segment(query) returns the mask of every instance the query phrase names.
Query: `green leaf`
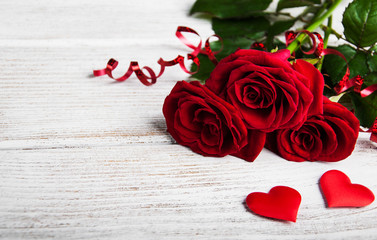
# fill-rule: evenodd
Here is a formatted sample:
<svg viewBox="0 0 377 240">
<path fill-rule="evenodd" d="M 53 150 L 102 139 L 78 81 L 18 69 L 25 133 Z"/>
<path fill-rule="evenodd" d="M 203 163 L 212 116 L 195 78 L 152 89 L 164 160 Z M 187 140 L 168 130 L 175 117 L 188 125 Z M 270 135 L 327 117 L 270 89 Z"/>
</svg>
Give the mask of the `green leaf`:
<svg viewBox="0 0 377 240">
<path fill-rule="evenodd" d="M 271 34 L 276 35 L 284 32 L 293 26 L 296 21 L 296 19 L 291 19 L 293 20 L 278 21 L 273 24 L 269 29 L 269 34 Z"/>
<path fill-rule="evenodd" d="M 346 9 L 343 15 L 343 19 L 344 33 L 347 40 L 359 47 L 366 47 L 374 44 L 377 40 L 377 1 L 373 0 L 354 0 Z"/>
<path fill-rule="evenodd" d="M 350 92 L 348 95 L 351 97 L 353 106 L 354 107 L 356 116 L 360 121 L 361 126 L 370 128 L 377 116 L 377 92 L 375 92 L 369 96 L 364 98 L 362 97 L 358 94 L 354 92 Z M 377 72 L 373 72 L 369 74 L 364 78 L 364 85 L 369 86 L 375 84 L 377 84 Z"/>
<path fill-rule="evenodd" d="M 344 93 L 340 93 L 339 95 L 336 95 L 329 97 L 329 100 L 333 102 L 339 102 L 339 101 L 346 93 L 347 92 L 342 92 Z"/>
<path fill-rule="evenodd" d="M 364 76 L 370 72 L 368 68 L 367 61 L 367 54 L 361 51 L 358 51 L 352 47 L 348 45 L 342 45 L 333 49 L 337 50 L 344 55 L 348 62 L 350 70 L 350 77 L 358 75 Z M 347 66 L 346 62 L 340 57 L 335 55 L 326 55 L 323 66 L 325 71 L 329 76 L 333 85 L 334 85 L 340 81 L 346 72 Z"/>
<path fill-rule="evenodd" d="M 377 45 L 374 45 L 368 50 L 374 54 L 377 54 Z"/>
<path fill-rule="evenodd" d="M 365 77 L 364 78 L 364 84 L 367 86 L 374 85 L 372 84 L 377 84 L 377 72 L 373 72 L 369 74 Z"/>
<path fill-rule="evenodd" d="M 268 32 L 268 36 L 266 41 L 266 45 L 267 49 L 271 49 L 275 47 L 273 43 L 275 36 L 286 31 L 292 27 L 296 21 L 296 19 L 292 19 L 294 20 L 279 21 L 275 22 L 272 26 L 269 27 Z"/>
<path fill-rule="evenodd" d="M 371 127 L 373 123 L 377 116 L 377 92 L 374 93 L 367 97 L 363 98 L 358 94 L 353 92 L 349 93 L 349 94 L 352 100 L 353 106 L 354 104 L 355 113 L 356 117 L 360 120 L 360 125 L 367 128 Z"/>
<path fill-rule="evenodd" d="M 368 55 L 368 59 L 367 61 L 369 69 L 372 72 L 377 72 L 377 55 Z"/>
<path fill-rule="evenodd" d="M 233 19 L 220 19 L 214 18 L 212 21 L 212 27 L 216 34 L 220 35 L 224 39 L 233 39 L 235 40 L 239 38 L 245 38 L 250 40 L 250 46 L 251 44 L 251 40 L 256 40 L 262 38 L 270 27 L 269 22 L 266 18 L 262 17 L 255 17 L 257 18 Z"/>
<path fill-rule="evenodd" d="M 259 15 L 263 14 L 263 10 L 265 10 L 270 4 L 273 0 L 197 0 L 194 4 L 189 14 L 200 13 L 208 13 L 216 17 L 221 18 L 241 18 Z"/>
<path fill-rule="evenodd" d="M 215 65 L 210 61 L 206 55 L 200 54 L 198 56 L 200 63 L 199 71 L 191 76 L 190 78 L 197 80 L 199 80 L 203 85 L 205 82 L 207 78 L 208 80 L 208 78 L 215 67 Z M 191 65 L 191 71 L 195 71 L 196 70 L 196 66 L 194 65 L 195 64 Z"/>
<path fill-rule="evenodd" d="M 253 42 L 248 39 L 243 38 L 239 38 L 235 40 L 225 39 L 223 39 L 223 50 L 219 53 L 215 55 L 216 59 L 219 61 L 229 55 L 233 53 L 238 49 L 249 49 Z M 215 67 L 215 65 L 210 61 L 206 55 L 200 54 L 198 56 L 200 63 L 200 67 L 198 72 L 197 73 L 192 75 L 191 78 L 193 78 L 199 80 L 203 83 L 206 81 Z M 221 48 L 221 43 L 218 41 L 216 41 L 211 43 L 211 48 L 215 51 Z M 191 71 L 195 71 L 197 66 L 193 65 L 191 67 Z"/>
<path fill-rule="evenodd" d="M 316 4 L 321 4 L 321 0 L 280 0 L 277 7 L 277 11 L 279 11 L 286 8 L 292 8 L 306 6 L 310 6 Z"/>
<path fill-rule="evenodd" d="M 345 107 L 350 110 L 353 110 L 354 108 L 352 101 L 352 98 L 349 96 L 352 95 L 348 92 L 345 92 L 341 98 L 339 99 L 338 103 L 339 103 Z"/>
</svg>

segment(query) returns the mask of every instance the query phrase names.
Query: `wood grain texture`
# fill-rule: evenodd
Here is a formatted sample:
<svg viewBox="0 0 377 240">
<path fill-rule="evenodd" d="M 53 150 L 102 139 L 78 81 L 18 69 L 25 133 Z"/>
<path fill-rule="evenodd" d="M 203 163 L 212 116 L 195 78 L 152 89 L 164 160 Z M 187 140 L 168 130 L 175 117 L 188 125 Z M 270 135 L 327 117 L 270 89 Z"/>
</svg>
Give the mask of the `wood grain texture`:
<svg viewBox="0 0 377 240">
<path fill-rule="evenodd" d="M 157 66 L 156 62 L 159 57 L 170 59 L 179 54 L 187 54 L 187 49 L 173 36 L 177 25 L 187 25 L 195 28 L 203 37 L 211 34 L 210 24 L 203 20 L 187 17 L 187 11 L 194 1 L 180 1 L 168 0 L 163 3 L 151 0 L 133 1 L 44 1 L 17 1 L 0 2 L 3 17 L 0 26 L 0 73 L 0 239 L 9 239 L 356 239 L 377 239 L 376 202 L 364 208 L 348 209 L 327 209 L 318 186 L 319 177 L 327 170 L 338 169 L 344 172 L 356 183 L 364 184 L 377 194 L 377 146 L 369 141 L 367 134 L 361 134 L 354 152 L 350 157 L 340 163 L 295 163 L 286 161 L 265 149 L 253 164 L 234 157 L 214 158 L 200 156 L 175 143 L 167 133 L 161 109 L 165 97 L 177 81 L 189 78 L 177 67 L 169 68 L 153 87 L 145 87 L 134 77 L 123 83 L 115 83 L 106 77 L 94 78 L 90 75 L 93 69 L 104 67 L 108 58 L 113 57 L 121 62 L 116 75 L 122 74 L 130 60 L 138 60 L 141 65 Z M 250 192 L 259 191 L 265 192 L 277 185 L 285 185 L 297 189 L 303 198 L 296 223 L 288 223 L 265 218 L 249 213 L 243 202 Z"/>
</svg>

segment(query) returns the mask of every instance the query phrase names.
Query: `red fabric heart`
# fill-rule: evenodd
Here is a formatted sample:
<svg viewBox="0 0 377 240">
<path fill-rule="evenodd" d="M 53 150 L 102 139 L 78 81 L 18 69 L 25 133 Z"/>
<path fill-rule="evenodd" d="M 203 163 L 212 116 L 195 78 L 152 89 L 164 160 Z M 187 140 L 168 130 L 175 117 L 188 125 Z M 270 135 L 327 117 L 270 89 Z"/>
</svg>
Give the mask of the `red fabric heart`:
<svg viewBox="0 0 377 240">
<path fill-rule="evenodd" d="M 331 208 L 334 207 L 361 207 L 366 206 L 372 203 L 375 198 L 373 192 L 365 186 L 357 184 L 352 184 L 348 176 L 342 172 L 337 170 L 330 170 L 323 174 L 320 180 L 320 186 L 322 190 L 324 196 L 327 202 L 327 206 Z"/>
<path fill-rule="evenodd" d="M 292 188 L 284 186 L 277 186 L 270 189 L 269 193 L 255 192 L 249 194 L 246 199 L 246 203 L 249 209 L 253 212 L 259 215 L 272 218 L 289 221 L 296 222 L 297 214 L 301 201 L 301 196 L 299 192 Z"/>
</svg>

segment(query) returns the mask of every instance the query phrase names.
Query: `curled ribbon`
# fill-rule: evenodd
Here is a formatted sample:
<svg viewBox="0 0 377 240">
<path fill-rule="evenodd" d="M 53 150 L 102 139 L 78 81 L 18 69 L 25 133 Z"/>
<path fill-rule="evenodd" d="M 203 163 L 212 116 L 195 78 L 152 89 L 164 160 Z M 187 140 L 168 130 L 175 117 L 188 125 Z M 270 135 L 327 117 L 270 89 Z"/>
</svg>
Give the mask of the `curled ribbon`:
<svg viewBox="0 0 377 240">
<path fill-rule="evenodd" d="M 314 34 L 306 30 L 301 30 L 296 32 L 292 31 L 288 31 L 285 33 L 286 45 L 287 46 L 291 43 L 297 38 L 299 33 L 303 33 L 307 35 L 311 38 L 312 42 L 312 48 L 307 51 L 304 51 L 301 49 L 303 53 L 308 55 L 313 54 L 316 52 L 317 46 L 317 42 Z M 322 42 L 322 49 L 323 47 L 323 40 Z"/>
<path fill-rule="evenodd" d="M 179 26 L 176 31 L 176 35 L 179 40 L 184 44 L 193 50 L 192 52 L 187 54 L 187 59 L 192 61 L 197 66 L 197 70 L 193 72 L 189 71 L 186 67 L 184 61 L 185 60 L 183 56 L 179 55 L 174 59 L 170 61 L 166 61 L 161 58 L 156 62 L 160 65 L 160 70 L 157 75 L 149 66 L 145 66 L 141 69 L 137 61 L 131 61 L 127 71 L 124 75 L 118 78 L 113 77 L 112 72 L 118 65 L 118 61 L 114 59 L 110 59 L 107 64 L 106 68 L 99 70 L 93 70 L 93 75 L 97 77 L 98 76 L 108 75 L 111 78 L 117 81 L 121 82 L 126 80 L 135 72 L 136 75 L 140 82 L 147 86 L 155 84 L 157 80 L 164 72 L 166 67 L 175 66 L 173 65 L 179 64 L 179 65 L 183 71 L 189 74 L 195 74 L 198 70 L 200 66 L 200 62 L 197 56 L 200 53 L 208 56 L 208 57 L 216 66 L 218 62 L 215 56 L 218 53 L 222 50 L 222 48 L 218 51 L 215 52 L 211 50 L 209 39 L 212 37 L 217 37 L 222 44 L 222 38 L 218 35 L 214 35 L 206 39 L 204 50 L 202 48 L 202 41 L 199 34 L 194 30 L 190 28 L 182 26 Z M 199 43 L 196 46 L 191 43 L 183 36 L 182 32 L 191 33 L 197 35 L 200 39 Z M 149 76 L 142 71 L 145 70 L 148 72 Z"/>
<path fill-rule="evenodd" d="M 366 97 L 370 95 L 374 92 L 377 91 L 377 84 L 374 84 L 365 88 L 362 90 L 361 91 L 361 86 L 363 83 L 364 79 L 359 75 L 356 76 L 356 77 L 349 79 L 343 79 L 335 86 L 334 90 L 339 94 L 347 90 L 352 87 L 354 87 L 354 91 L 360 94 L 362 98 L 363 97 Z"/>
<path fill-rule="evenodd" d="M 302 30 L 297 32 L 292 31 L 288 31 L 285 33 L 286 45 L 287 46 L 294 41 L 297 37 L 299 33 L 303 33 L 309 36 L 312 41 L 312 45 L 311 49 L 307 51 L 303 51 L 303 53 L 308 55 L 313 54 L 318 57 L 321 58 L 326 55 L 332 54 L 340 57 L 346 62 L 347 66 L 346 72 L 342 79 L 342 80 L 347 81 L 349 78 L 350 72 L 349 68 L 348 63 L 344 55 L 338 51 L 333 49 L 324 49 L 324 45 L 323 40 L 320 34 L 316 32 L 310 32 L 306 30 Z M 316 39 L 316 38 L 318 39 L 318 44 Z"/>
<path fill-rule="evenodd" d="M 264 44 L 260 42 L 255 42 L 251 45 L 250 49 L 260 49 L 264 51 L 268 51 L 267 50 Z"/>
<path fill-rule="evenodd" d="M 311 38 L 312 42 L 312 48 L 307 51 L 303 51 L 303 53 L 308 54 L 313 54 L 320 58 L 324 56 L 329 54 L 336 55 L 342 58 L 346 62 L 347 66 L 346 72 L 342 78 L 339 82 L 334 88 L 335 92 L 339 94 L 347 90 L 352 87 L 354 87 L 354 92 L 359 93 L 362 97 L 366 97 L 370 95 L 375 91 L 377 91 L 377 84 L 372 85 L 361 90 L 361 87 L 364 81 L 364 79 L 359 75 L 356 76 L 350 79 L 350 72 L 348 62 L 344 55 L 340 52 L 334 49 L 327 49 L 329 48 L 324 49 L 324 45 L 323 40 L 320 34 L 316 32 L 312 33 L 306 30 L 302 30 L 297 32 L 291 31 L 287 31 L 285 34 L 286 44 L 287 46 L 294 41 L 297 37 L 299 33 L 303 33 L 307 35 Z M 316 38 L 319 40 L 317 44 Z"/>
</svg>

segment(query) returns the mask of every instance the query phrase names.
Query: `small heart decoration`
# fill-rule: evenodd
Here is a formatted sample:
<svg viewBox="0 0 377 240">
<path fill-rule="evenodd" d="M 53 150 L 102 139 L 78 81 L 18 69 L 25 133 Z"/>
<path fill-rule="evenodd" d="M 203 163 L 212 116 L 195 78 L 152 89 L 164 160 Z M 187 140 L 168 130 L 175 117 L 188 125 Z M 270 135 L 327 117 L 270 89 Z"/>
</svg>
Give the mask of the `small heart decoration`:
<svg viewBox="0 0 377 240">
<path fill-rule="evenodd" d="M 246 203 L 249 209 L 253 212 L 259 215 L 276 219 L 284 220 L 289 221 L 296 222 L 297 215 L 298 211 L 301 201 L 301 196 L 299 192 L 292 188 L 284 186 L 276 186 L 271 189 L 268 193 L 254 192 L 249 194 L 246 199 Z"/>
<path fill-rule="evenodd" d="M 348 176 L 342 172 L 337 170 L 330 170 L 323 174 L 320 180 L 320 186 L 322 190 L 325 199 L 329 208 L 340 207 L 362 207 L 366 206 L 370 204 L 374 201 L 375 197 L 372 191 L 363 185 L 350 183 L 351 182 Z"/>
</svg>

